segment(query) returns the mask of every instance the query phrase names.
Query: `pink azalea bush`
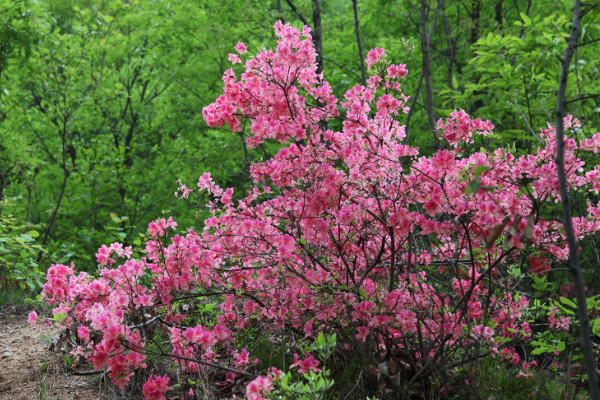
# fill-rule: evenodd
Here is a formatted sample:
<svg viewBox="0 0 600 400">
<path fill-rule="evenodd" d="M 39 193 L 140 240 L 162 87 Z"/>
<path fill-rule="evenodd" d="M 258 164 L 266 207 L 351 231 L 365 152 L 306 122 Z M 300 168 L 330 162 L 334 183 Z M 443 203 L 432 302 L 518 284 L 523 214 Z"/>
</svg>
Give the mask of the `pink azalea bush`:
<svg viewBox="0 0 600 400">
<path fill-rule="evenodd" d="M 405 65 L 388 64 L 371 76 L 366 87 L 358 85 L 348 90 L 341 101 L 333 95 L 331 86 L 316 72 L 316 55 L 308 28 L 299 30 L 279 22 L 274 27 L 279 39 L 275 50 L 265 50 L 248 58 L 239 77 L 232 68 L 223 74 L 224 94 L 202 111 L 207 124 L 216 128 L 226 124 L 235 133 L 249 126 L 247 145 L 253 148 L 268 140 L 283 144 L 271 159 L 251 165 L 253 189 L 235 201 L 233 189 L 222 189 L 205 173 L 193 189 L 182 183 L 177 196 L 187 203 L 206 196 L 209 213 L 202 231 L 181 231 L 171 218 L 150 222 L 144 257 L 133 259 L 131 248 L 115 243 L 98 251 L 99 274 L 76 273 L 74 266 L 54 265 L 49 270 L 42 297 L 54 307 L 55 319 L 77 333 L 81 351 L 96 369 L 106 369 L 115 384 L 124 388 L 137 370 L 147 367 L 147 356 L 165 356 L 191 376 L 210 377 L 217 386 L 238 380 L 246 383 L 248 398 L 260 399 L 268 396 L 275 375 L 264 373 L 268 360 L 256 360 L 252 339 L 286 340 L 295 354 L 286 364 L 300 373 L 320 370 L 320 361 L 311 354 L 298 355 L 298 344 L 322 333 L 336 333 L 339 352 L 349 351 L 360 356 L 366 373 L 385 374 L 376 367 L 384 361 L 406 366 L 401 379 L 387 389 L 399 391 L 417 382 L 431 384 L 451 368 L 477 358 L 497 355 L 517 365 L 526 362 L 513 347 L 531 338 L 529 298 L 506 290 L 514 284 L 506 266 L 530 259 L 533 274 L 544 275 L 551 269 L 549 260 L 564 261 L 568 254 L 561 223 L 545 217 L 546 207 L 560 201 L 554 158 L 556 147 L 552 125 L 540 131 L 544 144 L 531 154 L 516 156 L 506 149 L 471 151 L 478 136 L 492 135 L 494 126 L 460 110 L 438 121 L 438 129 L 450 145 L 428 157 L 420 156 L 418 149 L 402 143 L 406 131 L 399 121 L 407 108 L 401 84 L 407 72 Z M 600 167 L 587 168 L 580 154 L 598 154 L 600 134 L 580 141 L 566 139 L 566 158 L 570 191 L 600 192 Z M 588 203 L 587 216 L 572 219 L 579 239 L 600 230 L 600 204 Z M 170 378 L 153 376 L 142 388 L 147 399 L 163 399 Z M 372 68 L 387 56 L 382 48 L 368 52 L 367 63 Z M 209 318 L 197 310 L 211 301 L 219 306 Z M 231 61 L 238 64 L 248 49 L 239 42 Z M 569 321 L 553 316 L 551 329 L 569 329 Z M 153 335 L 165 336 L 167 344 L 157 351 Z M 564 120 L 570 130 L 579 127 L 577 119 Z"/>
</svg>

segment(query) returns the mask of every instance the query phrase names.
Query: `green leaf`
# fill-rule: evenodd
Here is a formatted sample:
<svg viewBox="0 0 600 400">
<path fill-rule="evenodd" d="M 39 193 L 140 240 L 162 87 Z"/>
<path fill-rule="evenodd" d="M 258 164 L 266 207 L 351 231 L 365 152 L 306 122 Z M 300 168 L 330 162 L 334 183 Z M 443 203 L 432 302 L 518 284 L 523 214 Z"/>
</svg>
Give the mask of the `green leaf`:
<svg viewBox="0 0 600 400">
<path fill-rule="evenodd" d="M 35 284 L 32 280 L 31 278 L 26 278 L 26 280 L 25 280 L 27 285 L 32 291 L 36 289 L 36 285 Z"/>
<path fill-rule="evenodd" d="M 560 301 L 564 304 L 569 306 L 575 309 L 577 308 L 577 306 L 573 301 L 569 299 L 564 297 L 560 297 Z"/>
<path fill-rule="evenodd" d="M 27 232 L 27 235 L 32 236 L 30 237 L 36 238 L 40 236 L 39 232 L 35 230 L 31 230 Z"/>
<path fill-rule="evenodd" d="M 474 177 L 478 178 L 483 172 L 485 172 L 489 171 L 490 168 L 484 165 L 478 165 L 473 171 L 473 173 Z"/>
<path fill-rule="evenodd" d="M 533 349 L 531 352 L 532 355 L 539 355 L 550 351 L 552 349 L 550 349 L 546 347 L 540 347 Z"/>
<path fill-rule="evenodd" d="M 471 193 L 476 194 L 479 190 L 481 186 L 481 181 L 480 177 L 470 181 L 466 187 L 465 188 L 465 193 L 466 195 L 473 194 Z"/>
<path fill-rule="evenodd" d="M 458 89 L 459 85 L 458 80 L 456 77 L 456 75 L 453 75 L 452 78 L 452 83 L 455 90 Z"/>
<path fill-rule="evenodd" d="M 528 26 L 531 25 L 531 21 L 532 22 L 529 16 L 528 16 L 524 13 L 520 13 L 520 15 L 524 23 L 524 26 Z"/>
</svg>

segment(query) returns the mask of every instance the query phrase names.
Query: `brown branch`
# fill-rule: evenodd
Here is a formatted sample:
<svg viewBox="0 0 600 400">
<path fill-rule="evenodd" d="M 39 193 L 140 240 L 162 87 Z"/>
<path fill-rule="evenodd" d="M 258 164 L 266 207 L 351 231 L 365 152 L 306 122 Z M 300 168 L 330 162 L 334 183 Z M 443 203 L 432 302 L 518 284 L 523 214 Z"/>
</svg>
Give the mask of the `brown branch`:
<svg viewBox="0 0 600 400">
<path fill-rule="evenodd" d="M 440 149 L 440 144 L 439 139 L 435 129 L 436 124 L 435 119 L 433 99 L 433 92 L 431 76 L 430 51 L 430 40 L 435 27 L 437 18 L 440 8 L 439 2 L 431 26 L 431 30 L 429 33 L 427 27 L 429 14 L 427 0 L 421 0 L 421 23 L 422 41 L 423 63 L 423 79 L 425 83 L 426 106 L 427 110 L 429 128 L 431 132 L 434 132 L 434 145 L 435 149 Z"/>
<path fill-rule="evenodd" d="M 597 39 L 592 39 L 585 42 L 580 43 L 576 45 L 576 47 L 580 47 L 585 46 L 592 43 L 599 41 L 600 41 L 600 38 L 595 38 Z"/>
<path fill-rule="evenodd" d="M 357 0 L 352 0 L 353 4 L 354 20 L 355 31 L 358 48 L 360 61 L 361 71 L 361 77 L 362 85 L 366 87 L 366 72 L 364 60 L 364 55 L 362 42 L 360 34 L 359 21 L 357 2 Z"/>
<path fill-rule="evenodd" d="M 359 79 L 361 78 L 356 72 L 341 64 L 331 59 L 324 57 L 323 56 L 323 60 L 330 62 L 335 65 L 342 69 L 343 69 L 357 77 Z"/>
<path fill-rule="evenodd" d="M 565 104 L 568 104 L 587 99 L 600 97 L 600 94 L 591 94 L 589 95 L 579 96 L 570 100 L 566 101 Z"/>
<path fill-rule="evenodd" d="M 453 65 L 456 61 L 456 43 L 453 37 L 445 6 L 444 0 L 439 0 L 439 5 L 441 9 L 442 15 L 442 20 L 448 48 L 448 86 L 452 93 L 455 89 L 453 81 Z M 453 96 L 451 99 L 451 107 L 455 109 L 455 102 Z"/>
<path fill-rule="evenodd" d="M 287 3 L 292 10 L 298 17 L 303 23 L 305 25 L 310 27 L 310 25 L 307 20 L 291 0 L 286 0 Z"/>
<path fill-rule="evenodd" d="M 323 71 L 323 60 L 322 37 L 322 25 L 321 21 L 320 0 L 312 0 L 313 8 L 313 24 L 312 39 L 317 55 L 317 74 L 321 74 Z"/>
<path fill-rule="evenodd" d="M 591 11 L 600 4 L 600 1 L 597 1 L 597 2 L 587 7 L 581 11 L 581 18 L 582 18 L 588 13 Z"/>
</svg>

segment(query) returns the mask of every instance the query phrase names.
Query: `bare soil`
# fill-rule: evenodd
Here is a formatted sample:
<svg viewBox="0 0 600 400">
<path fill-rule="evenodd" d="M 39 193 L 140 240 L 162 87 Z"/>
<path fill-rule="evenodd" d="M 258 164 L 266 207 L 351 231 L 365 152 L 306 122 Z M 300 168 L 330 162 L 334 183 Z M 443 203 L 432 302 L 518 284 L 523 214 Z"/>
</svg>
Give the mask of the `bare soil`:
<svg viewBox="0 0 600 400">
<path fill-rule="evenodd" d="M 68 370 L 60 354 L 53 353 L 49 350 L 53 340 L 59 332 L 58 328 L 52 327 L 33 328 L 27 323 L 28 305 L 1 305 L 0 310 L 0 400 L 82 400 L 109 399 L 114 397 L 108 395 L 102 388 L 99 376 L 79 376 Z"/>
</svg>

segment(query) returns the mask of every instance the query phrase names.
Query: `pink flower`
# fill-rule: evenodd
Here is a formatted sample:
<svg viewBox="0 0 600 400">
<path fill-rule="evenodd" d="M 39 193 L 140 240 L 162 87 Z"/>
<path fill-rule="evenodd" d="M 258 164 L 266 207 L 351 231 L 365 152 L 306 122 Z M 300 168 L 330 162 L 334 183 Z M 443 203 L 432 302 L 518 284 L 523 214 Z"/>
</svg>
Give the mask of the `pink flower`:
<svg viewBox="0 0 600 400">
<path fill-rule="evenodd" d="M 234 364 L 235 366 L 239 366 L 246 365 L 250 363 L 248 351 L 246 349 L 242 349 L 241 353 L 237 354 L 235 354 L 234 359 Z"/>
<path fill-rule="evenodd" d="M 235 49 L 240 55 L 246 53 L 247 51 L 247 49 L 243 42 L 238 42 L 236 46 L 235 45 Z"/>
<path fill-rule="evenodd" d="M 273 389 L 272 383 L 272 379 L 269 375 L 268 377 L 259 376 L 254 380 L 249 383 L 246 387 L 246 398 L 249 400 L 265 400 L 268 393 Z"/>
<path fill-rule="evenodd" d="M 28 314 L 28 322 L 32 327 L 36 327 L 37 325 L 38 316 L 36 312 L 34 311 L 33 311 Z"/>
<path fill-rule="evenodd" d="M 369 69 L 381 59 L 379 58 L 385 57 L 386 55 L 385 50 L 381 48 L 377 48 L 373 49 L 368 52 L 366 60 L 368 68 Z"/>
<path fill-rule="evenodd" d="M 170 379 L 168 376 L 159 376 L 151 375 L 147 382 L 143 385 L 142 390 L 143 395 L 144 393 L 144 400 L 167 400 L 163 393 L 169 390 L 168 384 Z"/>
<path fill-rule="evenodd" d="M 240 63 L 242 63 L 242 61 L 238 55 L 230 53 L 228 56 L 228 60 L 233 64 Z"/>
<path fill-rule="evenodd" d="M 77 330 L 77 337 L 85 341 L 86 343 L 90 341 L 90 329 L 82 325 L 80 326 L 79 326 Z"/>
<path fill-rule="evenodd" d="M 387 79 L 404 78 L 407 74 L 408 72 L 405 64 L 399 64 L 397 65 L 393 64 L 388 67 L 387 72 Z"/>
<path fill-rule="evenodd" d="M 544 257 L 538 257 L 532 254 L 529 258 L 530 266 L 530 271 L 540 277 L 542 276 L 552 268 L 548 261 L 548 259 Z"/>
<path fill-rule="evenodd" d="M 299 360 L 298 354 L 294 353 L 294 363 L 289 367 L 292 368 L 299 367 L 298 370 L 299 373 L 306 373 L 310 370 L 317 372 L 321 371 L 316 367 L 319 365 L 319 361 L 309 354 L 304 360 Z"/>
<path fill-rule="evenodd" d="M 231 332 L 228 328 L 223 325 L 216 325 L 213 329 L 213 333 L 218 341 L 223 341 L 230 337 L 231 336 Z"/>
<path fill-rule="evenodd" d="M 217 337 L 216 339 L 214 332 L 204 331 L 199 334 L 198 342 L 206 349 L 213 346 L 217 343 Z"/>
<path fill-rule="evenodd" d="M 492 340 L 494 334 L 494 330 L 489 327 L 482 325 L 478 325 L 472 328 L 472 336 L 479 339 L 490 340 Z"/>
<path fill-rule="evenodd" d="M 556 319 L 556 315 L 558 311 L 558 307 L 552 307 L 549 318 L 550 324 L 550 329 L 563 330 L 568 331 L 570 327 L 570 323 L 571 323 L 570 319 L 563 315 L 561 315 Z"/>
<path fill-rule="evenodd" d="M 357 329 L 358 333 L 355 335 L 357 339 L 363 342 L 364 343 L 365 342 L 369 332 L 369 328 L 365 326 L 358 326 Z"/>
</svg>

